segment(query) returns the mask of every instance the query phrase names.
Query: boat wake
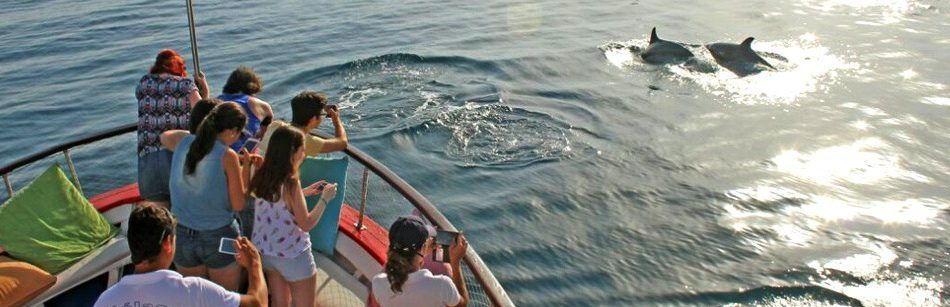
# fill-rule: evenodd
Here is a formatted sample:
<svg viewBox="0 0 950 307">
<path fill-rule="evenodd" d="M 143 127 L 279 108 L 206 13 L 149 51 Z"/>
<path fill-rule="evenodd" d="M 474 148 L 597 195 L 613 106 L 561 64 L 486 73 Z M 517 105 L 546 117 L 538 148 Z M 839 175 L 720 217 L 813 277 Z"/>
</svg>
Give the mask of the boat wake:
<svg viewBox="0 0 950 307">
<path fill-rule="evenodd" d="M 576 147 L 590 148 L 574 143 L 571 125 L 539 110 L 513 105 L 507 102 L 500 82 L 511 78 L 498 63 L 457 56 L 422 56 L 411 54 L 388 54 L 307 71 L 292 77 L 294 83 L 317 84 L 317 88 L 325 89 L 341 107 L 348 130 L 361 137 L 357 140 L 388 139 L 400 148 L 423 151 L 439 155 L 462 167 L 509 168 L 562 159 L 571 155 Z"/>
</svg>

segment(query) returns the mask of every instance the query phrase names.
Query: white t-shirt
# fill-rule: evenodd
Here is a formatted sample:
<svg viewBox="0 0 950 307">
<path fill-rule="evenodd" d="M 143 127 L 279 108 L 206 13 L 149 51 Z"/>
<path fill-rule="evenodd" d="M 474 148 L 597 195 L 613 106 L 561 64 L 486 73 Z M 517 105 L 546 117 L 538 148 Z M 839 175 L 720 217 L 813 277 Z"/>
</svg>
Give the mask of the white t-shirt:
<svg viewBox="0 0 950 307">
<path fill-rule="evenodd" d="M 428 269 L 421 269 L 408 275 L 406 282 L 402 285 L 401 292 L 394 295 L 391 289 L 386 273 L 381 273 L 375 276 L 372 281 L 372 288 L 373 294 L 379 304 L 384 307 L 397 306 L 411 306 L 415 307 L 440 306 L 452 306 L 456 305 L 461 301 L 461 297 L 450 277 L 442 275 L 434 276 Z"/>
<path fill-rule="evenodd" d="M 168 270 L 159 270 L 152 272 L 125 276 L 116 284 L 104 292 L 97 300 L 95 307 L 149 306 L 157 307 L 188 306 L 230 306 L 237 307 L 240 303 L 240 294 L 229 291 L 211 281 L 197 277 L 184 277 L 179 273 Z"/>
</svg>

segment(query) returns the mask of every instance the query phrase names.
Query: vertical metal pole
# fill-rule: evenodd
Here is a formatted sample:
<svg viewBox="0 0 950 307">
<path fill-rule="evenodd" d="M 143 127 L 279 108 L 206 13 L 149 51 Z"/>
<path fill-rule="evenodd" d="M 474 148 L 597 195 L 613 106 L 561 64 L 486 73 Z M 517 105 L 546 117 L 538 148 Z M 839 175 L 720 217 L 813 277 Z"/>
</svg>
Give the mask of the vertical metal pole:
<svg viewBox="0 0 950 307">
<path fill-rule="evenodd" d="M 356 231 L 361 231 L 365 229 L 363 225 L 364 216 L 367 196 L 368 192 L 368 184 L 369 170 L 364 167 L 363 177 L 362 178 L 361 201 L 358 220 L 356 226 Z"/>
<path fill-rule="evenodd" d="M 198 53 L 198 49 L 196 33 L 196 29 L 193 9 L 192 0 L 186 0 L 189 25 L 189 29 L 191 44 L 191 48 L 195 70 L 194 73 L 196 75 L 201 72 L 200 67 Z"/>
<path fill-rule="evenodd" d="M 72 160 L 71 157 L 69 149 L 67 149 L 63 151 L 63 152 L 65 156 L 68 167 L 71 173 L 71 175 L 75 184 L 75 185 L 82 195 L 85 196 L 81 185 L 79 179 L 78 175 L 75 168 Z"/>
<path fill-rule="evenodd" d="M 9 198 L 12 198 L 14 191 L 11 183 L 9 179 L 9 174 L 4 174 L 2 175 L 8 194 Z"/>
</svg>

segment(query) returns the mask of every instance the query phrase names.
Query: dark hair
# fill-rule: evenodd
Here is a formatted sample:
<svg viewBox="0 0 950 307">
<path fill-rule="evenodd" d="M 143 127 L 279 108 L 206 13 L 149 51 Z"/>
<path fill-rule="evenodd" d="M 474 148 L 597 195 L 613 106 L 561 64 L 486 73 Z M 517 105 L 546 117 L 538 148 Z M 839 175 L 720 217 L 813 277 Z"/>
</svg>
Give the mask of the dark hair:
<svg viewBox="0 0 950 307">
<path fill-rule="evenodd" d="M 321 113 L 327 104 L 328 100 L 326 94 L 310 91 L 304 91 L 295 96 L 291 101 L 292 113 L 292 118 L 291 123 L 297 126 L 306 126 L 311 118 L 321 116 Z"/>
<path fill-rule="evenodd" d="M 250 68 L 242 65 L 235 69 L 230 75 L 223 88 L 223 93 L 228 94 L 233 94 L 242 93 L 248 95 L 253 95 L 262 91 L 263 89 L 263 82 L 259 76 Z"/>
<path fill-rule="evenodd" d="M 150 204 L 136 207 L 129 216 L 127 237 L 133 265 L 146 261 L 155 261 L 161 250 L 162 244 L 167 237 L 174 235 L 177 223 L 176 219 L 173 216 L 167 209 Z"/>
<path fill-rule="evenodd" d="M 415 271 L 415 267 L 412 262 L 413 259 L 417 251 L 406 252 L 399 250 L 394 250 L 390 249 L 387 254 L 387 261 L 385 265 L 384 270 L 387 275 L 391 290 L 395 293 L 400 293 L 402 286 L 407 280 L 409 274 Z"/>
<path fill-rule="evenodd" d="M 212 149 L 218 134 L 226 130 L 233 129 L 242 130 L 246 124 L 247 117 L 242 109 L 237 103 L 231 102 L 224 102 L 213 108 L 200 124 L 195 138 L 191 144 L 185 162 L 185 174 L 193 174 L 198 162 L 206 156 Z"/>
<path fill-rule="evenodd" d="M 390 244 L 387 255 L 388 259 L 384 267 L 391 289 L 395 293 L 402 292 L 401 288 L 408 278 L 408 274 L 414 272 L 416 268 L 413 264 L 414 257 L 419 254 L 422 249 L 426 247 L 425 243 L 431 234 L 431 230 L 427 228 L 421 220 L 417 218 L 407 216 L 398 218 L 390 227 L 388 236 Z"/>
<path fill-rule="evenodd" d="M 199 126 L 204 118 L 210 113 L 213 108 L 223 102 L 219 99 L 215 98 L 211 97 L 212 98 L 205 98 L 198 101 L 191 110 L 191 114 L 189 126 L 189 132 L 192 134 L 196 134 Z"/>
<path fill-rule="evenodd" d="M 249 185 L 249 190 L 255 197 L 267 200 L 272 203 L 279 201 L 281 194 L 281 189 L 285 183 L 291 183 L 298 178 L 297 171 L 293 164 L 292 160 L 295 153 L 303 146 L 304 136 L 302 132 L 295 128 L 286 125 L 282 125 L 275 130 L 272 135 L 268 144 L 264 162 L 260 169 L 256 172 Z"/>
<path fill-rule="evenodd" d="M 184 60 L 177 52 L 171 49 L 165 49 L 159 52 L 154 63 L 149 72 L 151 74 L 158 74 L 165 73 L 182 77 L 187 77 L 187 73 Z"/>
</svg>

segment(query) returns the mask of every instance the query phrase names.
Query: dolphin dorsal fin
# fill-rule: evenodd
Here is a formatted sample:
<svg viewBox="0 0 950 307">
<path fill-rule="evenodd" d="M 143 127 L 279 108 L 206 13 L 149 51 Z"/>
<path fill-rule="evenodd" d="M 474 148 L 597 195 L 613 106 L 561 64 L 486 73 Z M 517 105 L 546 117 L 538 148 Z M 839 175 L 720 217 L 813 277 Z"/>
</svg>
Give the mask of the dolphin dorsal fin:
<svg viewBox="0 0 950 307">
<path fill-rule="evenodd" d="M 656 33 L 656 27 L 654 27 L 651 32 L 651 38 L 650 36 L 649 44 L 653 44 L 655 42 L 659 40 L 659 39 Z"/>
<path fill-rule="evenodd" d="M 745 48 L 751 49 L 751 44 L 754 39 L 754 37 L 748 37 L 739 45 L 743 46 Z"/>
</svg>

